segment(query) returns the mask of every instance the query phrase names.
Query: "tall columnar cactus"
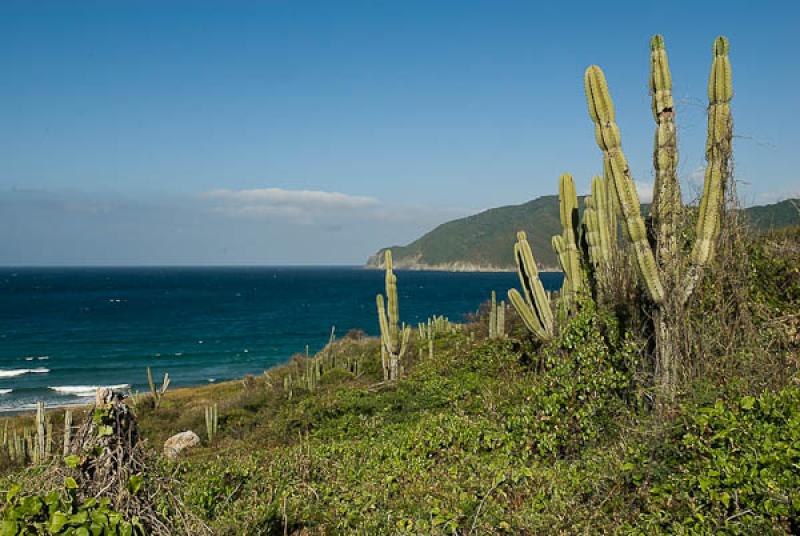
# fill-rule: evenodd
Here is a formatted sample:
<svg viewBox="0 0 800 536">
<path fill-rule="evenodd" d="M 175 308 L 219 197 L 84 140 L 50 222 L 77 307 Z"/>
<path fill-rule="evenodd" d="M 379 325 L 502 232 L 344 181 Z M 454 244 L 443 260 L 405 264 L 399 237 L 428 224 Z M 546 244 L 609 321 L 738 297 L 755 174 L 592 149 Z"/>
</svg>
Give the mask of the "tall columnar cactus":
<svg viewBox="0 0 800 536">
<path fill-rule="evenodd" d="M 399 311 L 397 287 L 397 279 L 393 272 L 392 254 L 390 250 L 385 251 L 385 284 L 386 300 L 382 294 L 377 294 L 376 299 L 381 337 L 382 348 L 388 357 L 388 362 L 384 367 L 385 380 L 390 381 L 395 379 L 400 375 L 401 363 L 407 349 L 410 330 L 399 325 Z"/>
<path fill-rule="evenodd" d="M 497 307 L 496 322 L 496 327 L 495 331 L 498 338 L 506 338 L 505 323 L 505 315 L 506 305 L 505 301 L 501 300 Z"/>
<path fill-rule="evenodd" d="M 613 183 L 625 229 L 634 249 L 638 267 L 650 297 L 657 304 L 663 302 L 665 294 L 654 256 L 648 242 L 646 228 L 641 213 L 639 198 L 626 158 L 622 150 L 619 129 L 615 121 L 615 114 L 604 73 L 598 66 L 592 65 L 585 72 L 585 85 L 589 114 L 595 125 L 596 142 L 604 154 L 604 166 L 605 174 Z"/>
<path fill-rule="evenodd" d="M 682 205 L 680 185 L 677 172 L 678 154 L 674 104 L 672 94 L 672 81 L 663 36 L 657 35 L 651 39 L 650 90 L 652 101 L 652 112 L 657 126 L 655 134 L 653 161 L 655 179 L 651 212 L 656 239 L 656 257 L 660 268 L 668 268 L 677 252 L 677 227 Z"/>
<path fill-rule="evenodd" d="M 521 231 L 517 233 L 517 240 L 514 250 L 519 278 L 525 296 L 524 299 L 517 289 L 509 289 L 508 294 L 509 300 L 525 324 L 527 328 L 543 340 L 548 340 L 553 337 L 554 329 L 553 315 L 549 299 L 540 280 L 537 266 L 525 232 Z"/>
</svg>

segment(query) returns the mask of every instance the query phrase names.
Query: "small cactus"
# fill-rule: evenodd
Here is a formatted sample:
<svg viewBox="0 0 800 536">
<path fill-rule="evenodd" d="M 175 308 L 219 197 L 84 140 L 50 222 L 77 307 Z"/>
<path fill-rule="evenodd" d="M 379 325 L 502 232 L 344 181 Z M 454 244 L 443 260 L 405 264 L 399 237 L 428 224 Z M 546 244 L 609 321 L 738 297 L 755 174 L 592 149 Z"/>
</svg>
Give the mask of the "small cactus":
<svg viewBox="0 0 800 536">
<path fill-rule="evenodd" d="M 73 414 L 71 410 L 67 409 L 64 414 L 64 422 L 63 445 L 63 457 L 69 456 L 72 433 Z"/>
<path fill-rule="evenodd" d="M 218 431 L 218 404 L 215 403 L 211 406 L 205 407 L 205 420 L 208 443 L 212 442 Z"/>
<path fill-rule="evenodd" d="M 49 452 L 48 443 L 47 427 L 46 414 L 44 402 L 38 400 L 37 405 L 35 421 L 36 423 L 36 438 L 35 447 L 33 450 L 33 460 L 36 464 L 44 462 Z"/>
<path fill-rule="evenodd" d="M 168 389 L 170 382 L 169 374 L 165 373 L 163 378 L 161 387 L 157 388 L 154 382 L 152 372 L 149 366 L 147 368 L 147 376 L 151 397 L 153 401 L 154 407 L 156 410 L 160 405 L 162 400 Z"/>
<path fill-rule="evenodd" d="M 385 250 L 385 282 L 386 300 L 382 294 L 378 294 L 376 298 L 382 347 L 384 367 L 384 379 L 389 382 L 399 377 L 402 369 L 402 361 L 407 349 L 411 329 L 399 326 L 399 311 L 397 287 L 397 279 L 393 271 L 393 267 L 391 250 Z"/>
</svg>

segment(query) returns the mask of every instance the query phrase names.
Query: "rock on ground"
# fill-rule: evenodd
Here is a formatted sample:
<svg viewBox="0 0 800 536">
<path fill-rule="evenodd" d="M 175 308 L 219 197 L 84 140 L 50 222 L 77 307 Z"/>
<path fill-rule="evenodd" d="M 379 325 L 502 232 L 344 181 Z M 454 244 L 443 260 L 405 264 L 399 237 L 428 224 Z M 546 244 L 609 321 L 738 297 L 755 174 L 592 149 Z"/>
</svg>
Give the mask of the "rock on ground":
<svg viewBox="0 0 800 536">
<path fill-rule="evenodd" d="M 199 444 L 200 440 L 199 435 L 190 430 L 173 435 L 165 441 L 163 451 L 165 456 L 169 458 L 175 458 L 183 451 Z"/>
</svg>

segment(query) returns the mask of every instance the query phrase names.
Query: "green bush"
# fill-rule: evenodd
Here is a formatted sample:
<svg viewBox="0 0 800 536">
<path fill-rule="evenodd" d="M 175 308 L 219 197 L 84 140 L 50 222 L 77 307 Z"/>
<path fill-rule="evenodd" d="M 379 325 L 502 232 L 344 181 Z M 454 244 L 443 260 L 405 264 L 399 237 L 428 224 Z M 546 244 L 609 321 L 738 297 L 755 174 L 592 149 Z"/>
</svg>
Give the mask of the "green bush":
<svg viewBox="0 0 800 536">
<path fill-rule="evenodd" d="M 49 534 L 58 535 L 89 536 L 111 535 L 120 536 L 145 535 L 144 527 L 136 517 L 129 521 L 124 519 L 121 514 L 112 510 L 108 499 L 89 498 L 82 502 L 77 499 L 77 484 L 73 478 L 66 478 L 64 491 L 53 491 L 45 495 L 20 496 L 20 486 L 15 486 L 7 493 L 4 507 L 0 516 L 0 536 Z"/>
<path fill-rule="evenodd" d="M 507 410 L 507 430 L 513 434 L 526 436 L 532 447 L 542 456 L 570 455 L 586 444 L 595 441 L 624 407 L 633 385 L 633 373 L 637 365 L 638 349 L 631 338 L 621 338 L 614 319 L 598 312 L 593 302 L 588 300 L 581 304 L 579 313 L 571 319 L 557 339 L 540 350 L 542 373 L 531 381 L 524 404 L 513 404 Z"/>
<path fill-rule="evenodd" d="M 645 511 L 637 524 L 645 532 L 663 531 L 698 534 L 719 533 L 741 534 L 772 533 L 798 533 L 800 529 L 800 388 L 789 387 L 776 394 L 765 393 L 758 397 L 746 396 L 728 403 L 721 402 L 696 410 L 673 438 L 674 445 L 662 452 L 658 476 L 646 492 L 647 501 Z M 633 486 L 644 486 L 647 479 L 642 470 L 648 466 L 647 455 L 639 454 L 624 465 Z"/>
</svg>

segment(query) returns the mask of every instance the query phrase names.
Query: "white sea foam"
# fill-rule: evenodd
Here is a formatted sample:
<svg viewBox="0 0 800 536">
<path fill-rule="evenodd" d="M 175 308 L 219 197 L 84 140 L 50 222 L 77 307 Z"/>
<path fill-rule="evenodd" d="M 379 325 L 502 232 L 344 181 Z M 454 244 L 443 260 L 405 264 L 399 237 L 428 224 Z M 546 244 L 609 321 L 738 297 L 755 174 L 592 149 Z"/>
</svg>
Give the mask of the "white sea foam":
<svg viewBox="0 0 800 536">
<path fill-rule="evenodd" d="M 101 386 L 93 385 L 79 385 L 57 386 L 51 386 L 48 388 L 62 394 L 71 395 L 81 397 L 90 397 L 94 395 L 95 391 L 99 388 L 106 388 L 116 390 L 130 389 L 130 384 L 118 384 L 116 385 Z"/>
<path fill-rule="evenodd" d="M 50 372 L 50 370 L 42 367 L 37 368 L 13 369 L 0 369 L 0 378 L 6 378 L 15 377 L 27 374 L 44 374 Z"/>
<path fill-rule="evenodd" d="M 23 358 L 27 361 L 40 360 L 48 360 L 50 356 L 27 356 Z"/>
<path fill-rule="evenodd" d="M 13 389 L 7 388 L 3 389 L 0 389 L 0 395 L 4 395 L 13 392 Z"/>
</svg>

